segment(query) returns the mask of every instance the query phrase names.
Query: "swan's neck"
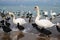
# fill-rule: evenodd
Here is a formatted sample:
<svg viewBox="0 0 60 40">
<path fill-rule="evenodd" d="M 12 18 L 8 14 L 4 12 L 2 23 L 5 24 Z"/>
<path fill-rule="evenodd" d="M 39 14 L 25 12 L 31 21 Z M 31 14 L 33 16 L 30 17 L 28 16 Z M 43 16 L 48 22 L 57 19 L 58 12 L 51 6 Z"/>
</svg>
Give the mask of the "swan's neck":
<svg viewBox="0 0 60 40">
<path fill-rule="evenodd" d="M 35 11 L 37 12 L 37 16 L 40 16 L 40 11 L 39 10 Z"/>
<path fill-rule="evenodd" d="M 39 10 L 35 11 L 37 12 L 37 16 L 35 22 L 39 20 L 41 16 Z"/>
<path fill-rule="evenodd" d="M 15 21 L 15 15 L 13 13 L 13 21 Z"/>
</svg>

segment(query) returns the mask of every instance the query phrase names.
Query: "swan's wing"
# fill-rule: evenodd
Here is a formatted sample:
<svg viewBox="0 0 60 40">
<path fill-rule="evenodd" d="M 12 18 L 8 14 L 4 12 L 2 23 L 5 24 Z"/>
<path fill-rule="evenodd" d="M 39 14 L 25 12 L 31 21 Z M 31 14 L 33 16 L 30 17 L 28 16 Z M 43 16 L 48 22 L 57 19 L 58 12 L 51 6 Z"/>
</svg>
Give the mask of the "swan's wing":
<svg viewBox="0 0 60 40">
<path fill-rule="evenodd" d="M 54 24 L 48 20 L 44 19 L 40 19 L 42 20 L 39 20 L 35 23 L 38 23 L 36 24 L 42 27 L 47 28 L 52 27 Z"/>
<path fill-rule="evenodd" d="M 16 23 L 19 23 L 21 25 L 26 24 L 24 23 L 28 23 L 22 18 L 17 18 L 16 21 Z"/>
</svg>

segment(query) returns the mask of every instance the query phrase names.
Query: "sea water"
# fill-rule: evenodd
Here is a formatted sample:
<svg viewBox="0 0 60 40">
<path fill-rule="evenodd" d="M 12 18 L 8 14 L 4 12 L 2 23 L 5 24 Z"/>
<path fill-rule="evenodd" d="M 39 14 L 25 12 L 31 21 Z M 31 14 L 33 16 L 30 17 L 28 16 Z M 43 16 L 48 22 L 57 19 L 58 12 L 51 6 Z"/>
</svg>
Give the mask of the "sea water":
<svg viewBox="0 0 60 40">
<path fill-rule="evenodd" d="M 26 6 L 24 5 L 24 6 L 7 6 L 6 4 L 5 6 L 0 6 L 0 9 L 5 10 L 5 11 L 16 12 L 16 11 L 31 11 L 31 13 L 33 13 L 34 15 L 36 15 L 35 10 L 34 10 L 34 6 L 36 6 L 36 5 L 33 5 L 33 6 Z M 57 14 L 60 13 L 60 7 L 59 6 L 49 6 L 47 5 L 47 6 L 40 6 L 40 5 L 38 5 L 40 7 L 40 10 L 45 10 L 45 11 L 48 11 L 50 15 L 50 12 L 52 10 L 53 12 L 56 12 Z M 1 10 L 0 11 L 1 11 Z"/>
</svg>

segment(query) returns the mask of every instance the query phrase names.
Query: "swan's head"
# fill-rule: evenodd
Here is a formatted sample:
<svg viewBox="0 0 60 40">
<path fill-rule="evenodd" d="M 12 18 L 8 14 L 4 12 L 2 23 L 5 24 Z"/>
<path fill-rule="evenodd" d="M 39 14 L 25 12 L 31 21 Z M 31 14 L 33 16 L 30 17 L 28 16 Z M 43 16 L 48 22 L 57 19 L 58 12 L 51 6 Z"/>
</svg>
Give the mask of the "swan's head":
<svg viewBox="0 0 60 40">
<path fill-rule="evenodd" d="M 11 12 L 9 12 L 8 15 L 11 15 L 9 16 L 14 17 L 14 14 Z"/>
<path fill-rule="evenodd" d="M 39 10 L 39 6 L 35 6 L 34 8 L 36 11 Z"/>
</svg>

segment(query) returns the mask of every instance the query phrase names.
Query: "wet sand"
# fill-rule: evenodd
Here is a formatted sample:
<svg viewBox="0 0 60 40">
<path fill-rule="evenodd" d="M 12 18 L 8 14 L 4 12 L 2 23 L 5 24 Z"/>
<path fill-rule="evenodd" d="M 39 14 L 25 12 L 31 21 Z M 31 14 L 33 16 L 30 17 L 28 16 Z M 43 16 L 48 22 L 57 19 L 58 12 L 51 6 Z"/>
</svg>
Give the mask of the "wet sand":
<svg viewBox="0 0 60 40">
<path fill-rule="evenodd" d="M 56 37 L 52 36 L 50 37 L 44 36 L 38 36 L 37 34 L 29 33 L 23 33 L 19 31 L 13 31 L 9 33 L 11 34 L 7 34 L 5 33 L 0 31 L 0 40 L 19 40 L 17 39 L 22 40 L 60 40 L 60 35 L 54 36 Z"/>
</svg>

